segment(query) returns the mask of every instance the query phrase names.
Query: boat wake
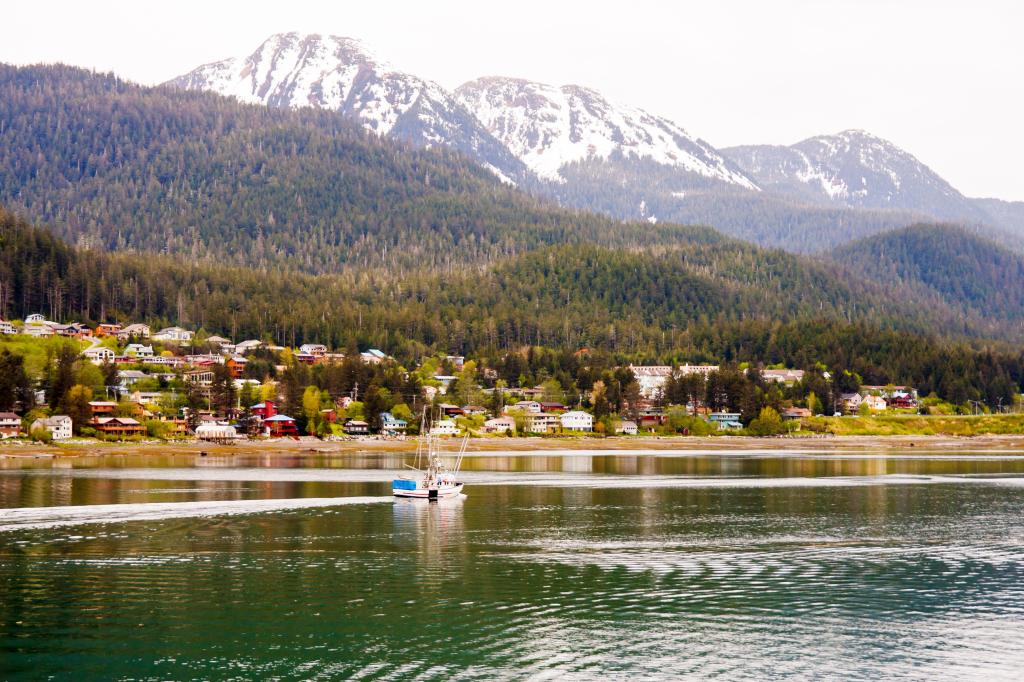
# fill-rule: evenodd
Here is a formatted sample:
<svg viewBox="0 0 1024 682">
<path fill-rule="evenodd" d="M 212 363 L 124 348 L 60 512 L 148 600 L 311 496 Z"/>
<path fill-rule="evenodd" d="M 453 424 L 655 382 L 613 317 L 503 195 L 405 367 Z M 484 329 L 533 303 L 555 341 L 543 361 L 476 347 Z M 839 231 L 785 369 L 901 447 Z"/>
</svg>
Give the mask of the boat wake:
<svg viewBox="0 0 1024 682">
<path fill-rule="evenodd" d="M 30 507 L 7 509 L 0 511 L 0 532 L 102 523 L 113 523 L 213 516 L 249 514 L 324 507 L 391 502 L 393 497 L 379 497 L 300 498 L 282 499 L 180 502 L 172 503 L 145 503 L 42 507 Z"/>
</svg>

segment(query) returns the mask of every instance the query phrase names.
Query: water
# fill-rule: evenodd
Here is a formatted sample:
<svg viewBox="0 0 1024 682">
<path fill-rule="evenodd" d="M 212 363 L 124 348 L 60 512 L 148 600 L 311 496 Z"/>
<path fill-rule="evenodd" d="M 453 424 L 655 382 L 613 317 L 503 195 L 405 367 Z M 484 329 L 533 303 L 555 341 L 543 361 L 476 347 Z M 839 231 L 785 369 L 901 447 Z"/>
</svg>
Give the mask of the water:
<svg viewBox="0 0 1024 682">
<path fill-rule="evenodd" d="M 755 453 L 695 456 L 545 455 L 480 457 L 467 461 L 467 497 L 437 504 L 391 500 L 387 483 L 401 456 L 276 458 L 244 455 L 214 459 L 185 456 L 81 459 L 72 467 L 47 460 L 5 460 L 0 468 L 0 612 L 0 679 L 323 679 L 666 678 L 1019 679 L 1024 668 L 1024 458 L 979 454 L 960 458 Z"/>
</svg>

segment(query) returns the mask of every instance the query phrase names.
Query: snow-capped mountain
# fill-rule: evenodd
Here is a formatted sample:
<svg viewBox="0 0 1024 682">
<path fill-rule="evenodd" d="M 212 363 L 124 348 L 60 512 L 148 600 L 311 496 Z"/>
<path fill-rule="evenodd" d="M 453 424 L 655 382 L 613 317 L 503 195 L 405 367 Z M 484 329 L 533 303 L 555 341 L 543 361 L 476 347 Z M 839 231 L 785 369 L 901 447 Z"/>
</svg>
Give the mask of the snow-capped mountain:
<svg viewBox="0 0 1024 682">
<path fill-rule="evenodd" d="M 185 89 L 212 91 L 250 103 L 259 103 L 274 107 L 311 107 L 336 110 L 360 123 L 370 131 L 399 138 L 420 146 L 446 145 L 469 155 L 504 179 L 518 181 L 526 174 L 525 167 L 439 84 L 395 69 L 375 56 L 359 41 L 351 38 L 313 34 L 284 33 L 271 36 L 252 54 L 208 64 L 170 81 L 168 85 Z"/>
<path fill-rule="evenodd" d="M 566 181 L 564 165 L 620 157 L 627 160 L 646 160 L 707 179 L 752 190 L 757 190 L 756 184 L 737 167 L 708 144 L 690 135 L 675 123 L 633 107 L 613 104 L 593 89 L 570 85 L 559 87 L 512 78 L 489 77 L 475 80 L 461 86 L 454 91 L 457 99 L 483 123 L 487 129 L 543 180 L 559 183 Z"/>
<path fill-rule="evenodd" d="M 945 219 L 983 219 L 983 214 L 964 196 L 910 153 L 885 140 L 861 130 L 847 130 L 836 134 L 817 136 L 789 146 L 752 145 L 723 149 L 722 153 L 728 156 L 765 189 L 809 201 L 857 208 L 901 209 L 921 212 Z"/>
</svg>

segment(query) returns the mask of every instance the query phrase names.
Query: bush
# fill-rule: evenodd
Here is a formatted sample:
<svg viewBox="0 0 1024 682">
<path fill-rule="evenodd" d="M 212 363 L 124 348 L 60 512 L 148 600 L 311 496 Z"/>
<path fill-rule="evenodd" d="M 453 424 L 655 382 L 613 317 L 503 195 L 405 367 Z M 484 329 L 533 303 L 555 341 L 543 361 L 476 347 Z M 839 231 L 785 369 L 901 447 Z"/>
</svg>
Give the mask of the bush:
<svg viewBox="0 0 1024 682">
<path fill-rule="evenodd" d="M 770 407 L 764 407 L 757 418 L 752 421 L 748 427 L 748 431 L 751 435 L 760 436 L 769 436 L 782 434 L 786 432 L 786 427 L 778 412 Z"/>
<path fill-rule="evenodd" d="M 30 435 L 33 441 L 39 442 L 45 444 L 50 444 L 52 441 L 52 435 L 49 430 L 41 426 L 37 426 L 31 430 Z"/>
</svg>

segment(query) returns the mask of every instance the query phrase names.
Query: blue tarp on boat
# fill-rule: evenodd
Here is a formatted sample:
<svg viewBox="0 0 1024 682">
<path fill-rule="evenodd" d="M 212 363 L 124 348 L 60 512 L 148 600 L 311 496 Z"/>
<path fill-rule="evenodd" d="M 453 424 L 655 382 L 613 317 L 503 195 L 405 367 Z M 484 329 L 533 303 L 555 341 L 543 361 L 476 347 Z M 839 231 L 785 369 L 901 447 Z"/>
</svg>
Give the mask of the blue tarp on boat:
<svg viewBox="0 0 1024 682">
<path fill-rule="evenodd" d="M 393 489 L 404 490 L 414 490 L 418 487 L 416 481 L 404 479 L 393 479 Z"/>
</svg>

